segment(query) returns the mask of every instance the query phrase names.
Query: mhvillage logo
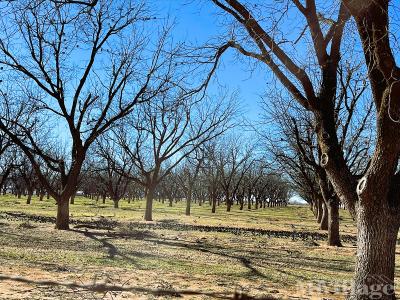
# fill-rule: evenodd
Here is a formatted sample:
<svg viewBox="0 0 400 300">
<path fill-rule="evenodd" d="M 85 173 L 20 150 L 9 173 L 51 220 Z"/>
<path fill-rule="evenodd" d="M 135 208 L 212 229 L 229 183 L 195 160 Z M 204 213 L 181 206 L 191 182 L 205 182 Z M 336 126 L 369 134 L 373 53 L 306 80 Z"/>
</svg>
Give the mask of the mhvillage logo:
<svg viewBox="0 0 400 300">
<path fill-rule="evenodd" d="M 394 286 L 394 282 L 385 276 L 383 275 L 368 275 L 361 281 L 362 283 L 354 287 L 358 295 L 364 295 L 368 299 L 381 299 L 384 297 L 394 295 L 395 291 Z M 349 299 L 352 300 L 352 297 Z"/>
<path fill-rule="evenodd" d="M 323 280 L 316 280 L 310 283 L 298 282 L 297 287 L 297 291 L 303 295 L 311 299 L 315 299 L 313 297 L 320 299 L 318 296 L 327 295 L 340 295 L 349 300 L 355 300 L 351 295 L 351 291 L 354 290 L 357 295 L 362 295 L 366 299 L 370 299 L 372 300 L 385 298 L 395 294 L 394 283 L 384 275 L 368 275 L 363 279 L 359 285 L 355 286 L 352 285 L 352 281 L 349 280 L 330 282 Z"/>
</svg>

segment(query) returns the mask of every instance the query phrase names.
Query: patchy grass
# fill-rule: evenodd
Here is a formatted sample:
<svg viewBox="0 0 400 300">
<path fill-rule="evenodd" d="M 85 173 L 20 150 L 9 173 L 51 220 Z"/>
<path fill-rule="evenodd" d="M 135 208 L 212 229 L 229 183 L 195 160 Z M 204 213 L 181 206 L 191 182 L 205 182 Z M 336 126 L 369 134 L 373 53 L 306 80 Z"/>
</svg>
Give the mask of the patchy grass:
<svg viewBox="0 0 400 300">
<path fill-rule="evenodd" d="M 155 201 L 153 207 L 153 219 L 158 222 L 191 224 L 196 225 L 223 226 L 227 226 L 251 228 L 258 228 L 272 230 L 282 230 L 291 231 L 295 230 L 304 231 L 317 231 L 318 227 L 315 222 L 315 218 L 309 208 L 305 206 L 295 206 L 248 210 L 246 208 L 240 212 L 237 205 L 233 206 L 231 213 L 226 211 L 225 205 L 218 206 L 215 214 L 211 214 L 211 208 L 207 203 L 200 206 L 194 202 L 191 211 L 191 216 L 185 216 L 185 202 L 183 201 L 173 204 L 173 207 L 169 207 L 166 201 L 163 205 L 160 201 Z M 82 197 L 77 197 L 74 204 L 70 206 L 70 217 L 85 220 L 102 217 L 109 219 L 123 221 L 142 221 L 144 216 L 145 201 L 134 201 L 130 203 L 126 201 L 120 200 L 120 209 L 114 209 L 112 201 L 108 199 L 104 205 L 101 200 L 98 201 Z M 15 212 L 23 212 L 37 215 L 54 217 L 56 214 L 56 207 L 54 199 L 46 199 L 39 201 L 37 197 L 33 197 L 31 205 L 27 205 L 24 198 L 18 199 L 12 196 L 0 196 L 0 211 Z M 355 227 L 346 210 L 341 210 L 341 232 L 344 234 L 355 234 Z"/>
<path fill-rule="evenodd" d="M 268 208 L 251 211 L 234 209 L 228 214 L 222 205 L 215 214 L 211 214 L 210 206 L 193 205 L 192 216 L 184 216 L 185 203 L 176 203 L 172 208 L 166 204 L 155 202 L 153 227 L 137 226 L 143 223 L 144 201 L 137 201 L 129 204 L 121 200 L 121 209 L 114 209 L 110 200 L 105 205 L 89 199 L 77 198 L 71 208 L 71 214 L 75 220 L 87 223 L 74 224 L 71 231 L 55 231 L 51 222 L 39 223 L 29 216 L 55 216 L 56 207 L 53 200 L 38 201 L 35 197 L 31 205 L 26 205 L 25 200 L 2 196 L 0 200 L 0 281 L 0 299 L 154 299 L 184 297 L 190 299 L 232 298 L 235 291 L 261 299 L 343 299 L 344 294 L 334 288 L 349 282 L 353 273 L 355 250 L 353 243 L 346 243 L 344 248 L 325 247 L 325 242 L 320 240 L 313 242 L 298 238 L 280 238 L 262 235 L 237 234 L 233 232 L 203 231 L 197 229 L 202 225 L 271 230 L 320 232 L 308 207 L 292 206 L 285 208 Z M 117 225 L 102 229 L 86 225 L 97 219 L 118 221 Z M 345 211 L 343 212 L 342 233 L 354 234 L 355 228 Z M 303 289 L 308 285 L 316 286 L 316 281 L 326 281 L 326 286 L 320 293 L 314 290 L 312 295 Z M 10 216 L 4 212 L 22 212 L 24 217 Z M 189 224 L 185 230 L 175 230 L 174 225 Z"/>
</svg>

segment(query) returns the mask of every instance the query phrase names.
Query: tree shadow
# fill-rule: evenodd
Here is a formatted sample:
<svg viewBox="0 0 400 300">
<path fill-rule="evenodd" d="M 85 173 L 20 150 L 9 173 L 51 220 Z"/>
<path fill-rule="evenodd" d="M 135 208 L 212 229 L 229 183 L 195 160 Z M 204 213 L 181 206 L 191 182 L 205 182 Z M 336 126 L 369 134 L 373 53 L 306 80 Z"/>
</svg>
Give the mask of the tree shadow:
<svg viewBox="0 0 400 300">
<path fill-rule="evenodd" d="M 195 290 L 158 289 L 154 289 L 142 287 L 137 287 L 127 286 L 124 284 L 108 284 L 98 283 L 88 284 L 73 282 L 65 282 L 46 280 L 34 280 L 29 278 L 4 275 L 0 274 L 0 281 L 9 281 L 23 283 L 43 287 L 62 287 L 73 290 L 75 292 L 78 290 L 82 290 L 95 293 L 102 293 L 105 295 L 109 292 L 127 292 L 143 294 L 148 294 L 156 296 L 182 297 L 185 296 L 206 296 L 218 299 L 236 299 L 249 300 L 253 299 L 264 300 L 276 300 L 276 298 L 269 296 L 258 298 L 251 297 L 244 294 L 221 292 L 211 292 Z"/>
<path fill-rule="evenodd" d="M 146 253 L 146 254 L 140 252 L 134 251 L 128 253 L 130 254 L 126 254 L 121 251 L 112 243 L 108 240 L 112 240 L 116 238 L 132 238 L 136 236 L 135 234 L 111 233 L 93 232 L 86 230 L 85 231 L 74 229 L 70 230 L 76 233 L 81 234 L 87 237 L 96 242 L 100 243 L 103 248 L 107 251 L 108 257 L 110 259 L 115 259 L 117 256 L 129 262 L 135 266 L 135 267 L 139 268 L 139 264 L 137 262 L 132 256 L 137 257 L 145 256 L 148 257 L 156 257 L 156 255 Z"/>
<path fill-rule="evenodd" d="M 306 277 L 296 273 L 296 270 L 309 272 L 311 267 L 315 273 L 325 274 L 323 270 L 330 271 L 342 271 L 347 272 L 351 270 L 342 267 L 341 264 L 346 264 L 347 267 L 349 262 L 339 260 L 314 257 L 304 257 L 292 256 L 290 251 L 286 256 L 282 255 L 282 251 L 277 251 L 276 253 L 269 251 L 258 251 L 250 250 L 246 251 L 246 256 L 236 254 L 234 253 L 238 250 L 233 247 L 225 247 L 213 244 L 202 242 L 201 243 L 183 240 L 159 239 L 150 238 L 146 241 L 156 241 L 157 243 L 172 247 L 178 247 L 185 248 L 190 250 L 203 252 L 229 258 L 237 261 L 248 270 L 248 277 L 257 277 L 265 279 L 272 279 L 267 275 L 263 273 L 258 269 L 263 267 L 261 263 L 265 264 L 269 267 L 273 267 L 277 272 L 295 277 L 299 280 L 310 280 Z M 293 270 L 292 272 L 283 270 L 281 266 L 286 266 Z M 285 283 L 286 282 L 284 278 L 282 278 L 281 283 Z"/>
</svg>

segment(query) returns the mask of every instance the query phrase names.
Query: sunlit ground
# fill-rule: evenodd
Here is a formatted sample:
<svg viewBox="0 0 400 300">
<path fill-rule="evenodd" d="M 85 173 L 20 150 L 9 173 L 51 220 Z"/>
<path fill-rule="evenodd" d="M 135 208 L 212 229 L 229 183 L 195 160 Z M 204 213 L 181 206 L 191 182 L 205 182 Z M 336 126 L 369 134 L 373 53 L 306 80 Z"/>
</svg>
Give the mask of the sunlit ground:
<svg viewBox="0 0 400 300">
<path fill-rule="evenodd" d="M 342 233 L 347 237 L 343 248 L 327 247 L 321 234 L 308 207 L 291 206 L 284 208 L 269 208 L 242 212 L 235 206 L 232 212 L 227 213 L 224 206 L 218 207 L 216 214 L 211 214 L 210 206 L 193 204 L 191 216 L 184 216 L 185 202 L 173 203 L 173 208 L 156 201 L 154 211 L 154 221 L 149 223 L 143 222 L 144 201 L 127 202 L 121 201 L 119 209 L 114 209 L 108 199 L 105 204 L 84 198 L 77 198 L 71 208 L 73 223 L 70 231 L 56 231 L 51 219 L 37 216 L 54 217 L 56 208 L 53 199 L 40 201 L 35 197 L 31 205 L 25 204 L 26 199 L 3 196 L 0 200 L 0 299 L 157 299 L 181 297 L 192 299 L 232 298 L 235 292 L 266 299 L 317 299 L 344 299 L 340 288 L 347 287 L 352 276 L 355 253 L 354 234 L 356 229 L 344 210 L 342 214 Z"/>
</svg>

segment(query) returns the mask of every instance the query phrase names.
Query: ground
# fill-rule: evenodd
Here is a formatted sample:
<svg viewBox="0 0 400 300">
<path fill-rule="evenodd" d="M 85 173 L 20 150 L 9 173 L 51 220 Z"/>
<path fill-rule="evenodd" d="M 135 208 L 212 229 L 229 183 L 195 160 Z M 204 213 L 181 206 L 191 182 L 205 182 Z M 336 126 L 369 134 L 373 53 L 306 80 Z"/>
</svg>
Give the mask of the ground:
<svg viewBox="0 0 400 300">
<path fill-rule="evenodd" d="M 345 211 L 341 211 L 341 231 L 344 238 L 344 248 L 329 247 L 325 245 L 326 233 L 320 231 L 309 208 L 305 206 L 294 206 L 241 211 L 235 206 L 229 214 L 221 205 L 213 215 L 209 206 L 193 204 L 191 216 L 184 216 L 185 202 L 174 203 L 172 208 L 156 201 L 152 222 L 143 222 L 144 201 L 131 202 L 121 201 L 119 209 L 114 209 L 110 200 L 104 204 L 85 198 L 77 198 L 71 208 L 72 223 L 70 231 L 58 231 L 54 229 L 54 219 L 56 207 L 52 199 L 40 201 L 35 197 L 30 205 L 25 204 L 25 198 L 17 199 L 10 196 L 1 196 L 0 204 L 0 299 L 162 299 L 166 298 L 209 299 L 343 299 L 353 273 L 355 254 L 355 226 Z"/>
</svg>

